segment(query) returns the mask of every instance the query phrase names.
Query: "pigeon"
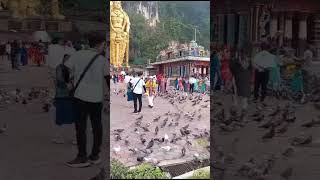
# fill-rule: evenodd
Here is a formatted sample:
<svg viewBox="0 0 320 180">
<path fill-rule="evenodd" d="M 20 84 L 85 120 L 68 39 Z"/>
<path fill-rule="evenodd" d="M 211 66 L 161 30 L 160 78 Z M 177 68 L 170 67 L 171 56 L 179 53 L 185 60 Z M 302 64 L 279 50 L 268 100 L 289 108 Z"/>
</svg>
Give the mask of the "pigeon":
<svg viewBox="0 0 320 180">
<path fill-rule="evenodd" d="M 284 126 L 279 129 L 278 129 L 277 133 L 283 134 L 284 133 L 288 130 L 289 125 L 287 122 Z"/>
<path fill-rule="evenodd" d="M 129 151 L 133 152 L 134 154 L 138 151 L 137 150 L 136 148 L 132 149 L 130 147 Z"/>
<path fill-rule="evenodd" d="M 156 122 L 160 119 L 161 116 L 159 116 L 155 118 L 154 117 L 153 121 Z"/>
<path fill-rule="evenodd" d="M 277 106 L 275 110 L 276 111 L 274 111 L 270 114 L 268 115 L 274 117 L 275 116 L 281 111 L 280 106 Z"/>
<path fill-rule="evenodd" d="M 282 154 L 283 156 L 288 157 L 289 157 L 293 154 L 294 150 L 292 147 L 290 147 L 286 149 Z"/>
<path fill-rule="evenodd" d="M 120 133 L 124 131 L 124 129 L 115 129 L 114 131 L 118 133 Z"/>
<path fill-rule="evenodd" d="M 22 104 L 26 105 L 27 103 L 26 99 L 23 99 Z"/>
<path fill-rule="evenodd" d="M 257 127 L 262 128 L 268 128 L 272 126 L 273 124 L 272 119 L 267 122 Z"/>
<path fill-rule="evenodd" d="M 317 121 L 313 119 L 312 120 L 301 125 L 303 127 L 309 128 L 312 127 L 317 124 L 320 124 L 320 121 Z"/>
<path fill-rule="evenodd" d="M 286 121 L 290 123 L 291 123 L 295 122 L 296 118 L 295 116 L 291 116 L 290 118 L 290 116 L 286 118 Z"/>
<path fill-rule="evenodd" d="M 0 134 L 5 133 L 7 130 L 7 124 L 3 124 L 3 125 L 0 129 Z"/>
<path fill-rule="evenodd" d="M 182 157 L 184 157 L 186 152 L 186 148 L 184 146 L 181 151 Z"/>
<path fill-rule="evenodd" d="M 127 140 L 125 140 L 125 145 L 129 145 L 129 141 Z"/>
<path fill-rule="evenodd" d="M 253 121 L 255 121 L 259 122 L 263 120 L 264 119 L 264 115 L 260 115 L 258 116 L 253 118 Z"/>
<path fill-rule="evenodd" d="M 50 108 L 50 104 L 46 103 L 45 103 L 42 108 L 44 112 L 49 112 Z"/>
<path fill-rule="evenodd" d="M 150 130 L 146 127 L 142 127 L 142 128 L 145 132 L 149 132 Z"/>
<path fill-rule="evenodd" d="M 160 127 L 163 128 L 164 128 L 168 120 L 168 118 L 166 118 L 163 122 Z"/>
<path fill-rule="evenodd" d="M 160 148 L 167 150 L 165 151 L 170 151 L 171 149 L 171 147 L 169 146 L 165 146 Z"/>
<path fill-rule="evenodd" d="M 186 135 L 184 130 L 182 129 L 180 129 L 180 132 L 182 136 L 185 136 Z"/>
<path fill-rule="evenodd" d="M 166 134 L 165 133 L 164 139 L 167 141 L 169 138 L 170 137 Z"/>
<path fill-rule="evenodd" d="M 160 127 L 156 126 L 155 131 L 155 135 L 157 135 L 159 130 L 159 128 Z"/>
<path fill-rule="evenodd" d="M 154 141 L 155 140 L 151 139 L 146 148 L 146 149 L 150 149 L 154 144 Z"/>
<path fill-rule="evenodd" d="M 121 140 L 121 136 L 119 135 L 116 136 L 116 141 L 117 141 Z"/>
<path fill-rule="evenodd" d="M 140 120 L 136 122 L 135 123 L 136 126 L 140 126 L 142 122 Z"/>
<path fill-rule="evenodd" d="M 135 120 L 142 120 L 143 119 L 143 115 L 142 115 Z"/>
<path fill-rule="evenodd" d="M 200 113 L 198 116 L 198 120 L 200 120 L 202 116 Z"/>
<path fill-rule="evenodd" d="M 115 147 L 112 149 L 116 152 L 119 152 L 121 149 L 121 147 L 119 146 Z"/>
<path fill-rule="evenodd" d="M 186 130 L 189 126 L 189 124 L 187 124 L 187 125 L 182 127 L 182 129 Z"/>
<path fill-rule="evenodd" d="M 137 157 L 137 161 L 139 162 L 143 162 L 144 161 L 144 157 Z"/>
<path fill-rule="evenodd" d="M 280 176 L 286 180 L 289 180 L 291 177 L 293 173 L 293 168 L 291 167 L 289 167 L 283 171 L 280 175 Z"/>
<path fill-rule="evenodd" d="M 186 143 L 186 145 L 188 145 L 192 146 L 192 143 L 191 142 L 187 140 Z"/>
<path fill-rule="evenodd" d="M 145 144 L 146 141 L 147 140 L 142 137 L 140 137 L 140 140 L 142 144 Z"/>
<path fill-rule="evenodd" d="M 270 139 L 274 137 L 275 133 L 275 128 L 273 127 L 271 127 L 271 130 L 266 133 L 262 138 L 263 139 Z"/>
</svg>

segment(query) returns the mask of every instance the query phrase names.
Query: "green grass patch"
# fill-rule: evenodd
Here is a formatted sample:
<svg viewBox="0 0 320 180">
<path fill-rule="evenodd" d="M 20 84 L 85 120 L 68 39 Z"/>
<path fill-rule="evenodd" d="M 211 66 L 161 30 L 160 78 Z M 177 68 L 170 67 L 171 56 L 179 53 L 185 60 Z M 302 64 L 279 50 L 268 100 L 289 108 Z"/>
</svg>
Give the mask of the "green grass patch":
<svg viewBox="0 0 320 180">
<path fill-rule="evenodd" d="M 192 176 L 187 178 L 188 179 L 210 179 L 210 171 L 208 170 L 197 170 L 197 172 L 196 170 Z"/>
</svg>

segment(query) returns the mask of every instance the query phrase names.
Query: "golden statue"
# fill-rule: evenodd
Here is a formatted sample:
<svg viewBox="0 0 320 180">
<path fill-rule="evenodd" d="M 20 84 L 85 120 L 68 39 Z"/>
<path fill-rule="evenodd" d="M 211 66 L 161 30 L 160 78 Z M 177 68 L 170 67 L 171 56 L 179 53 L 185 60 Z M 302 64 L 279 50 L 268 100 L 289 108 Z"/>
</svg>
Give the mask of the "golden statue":
<svg viewBox="0 0 320 180">
<path fill-rule="evenodd" d="M 51 14 L 53 18 L 60 19 L 65 19 L 65 16 L 61 15 L 60 13 L 59 4 L 59 0 L 51 0 Z"/>
<path fill-rule="evenodd" d="M 15 18 L 35 17 L 39 17 L 40 16 L 38 12 L 38 11 L 41 7 L 41 3 L 40 0 L 0 0 L 12 13 L 12 16 Z M 51 12 L 50 13 L 53 18 L 60 19 L 64 19 L 65 17 L 59 13 L 59 0 L 51 0 L 50 3 L 50 10 Z"/>
<path fill-rule="evenodd" d="M 121 67 L 125 63 L 125 67 L 129 67 L 129 37 L 130 23 L 128 15 L 123 10 L 121 6 L 121 1 L 110 1 L 110 64 L 114 66 L 115 67 Z"/>
</svg>

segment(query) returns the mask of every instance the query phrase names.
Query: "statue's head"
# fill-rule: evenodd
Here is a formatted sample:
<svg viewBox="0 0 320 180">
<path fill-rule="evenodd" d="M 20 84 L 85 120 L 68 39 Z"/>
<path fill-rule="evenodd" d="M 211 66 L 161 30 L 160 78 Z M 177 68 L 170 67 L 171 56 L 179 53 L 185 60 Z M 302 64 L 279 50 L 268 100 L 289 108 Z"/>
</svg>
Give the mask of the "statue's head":
<svg viewBox="0 0 320 180">
<path fill-rule="evenodd" d="M 113 8 L 118 9 L 118 10 L 122 9 L 121 5 L 121 1 L 113 1 Z"/>
</svg>

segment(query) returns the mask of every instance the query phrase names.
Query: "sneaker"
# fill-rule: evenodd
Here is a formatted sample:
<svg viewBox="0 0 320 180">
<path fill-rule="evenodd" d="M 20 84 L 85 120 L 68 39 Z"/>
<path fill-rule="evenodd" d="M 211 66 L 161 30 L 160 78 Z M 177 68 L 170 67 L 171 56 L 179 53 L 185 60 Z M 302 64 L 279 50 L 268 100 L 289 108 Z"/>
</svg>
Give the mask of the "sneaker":
<svg viewBox="0 0 320 180">
<path fill-rule="evenodd" d="M 77 157 L 77 158 L 69 162 L 67 162 L 67 164 L 69 167 L 78 168 L 86 167 L 90 166 L 90 163 L 89 163 L 87 158 L 85 157 L 86 158 Z"/>
<path fill-rule="evenodd" d="M 95 156 L 91 155 L 89 156 L 89 160 L 91 164 L 96 164 L 94 165 L 99 164 L 101 163 L 101 160 L 99 156 Z"/>
</svg>

